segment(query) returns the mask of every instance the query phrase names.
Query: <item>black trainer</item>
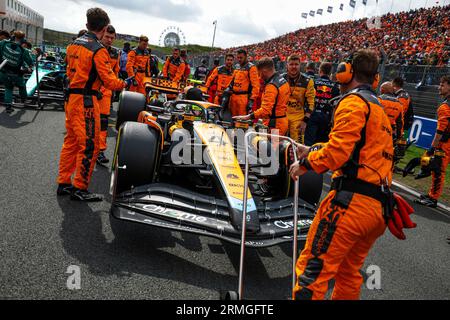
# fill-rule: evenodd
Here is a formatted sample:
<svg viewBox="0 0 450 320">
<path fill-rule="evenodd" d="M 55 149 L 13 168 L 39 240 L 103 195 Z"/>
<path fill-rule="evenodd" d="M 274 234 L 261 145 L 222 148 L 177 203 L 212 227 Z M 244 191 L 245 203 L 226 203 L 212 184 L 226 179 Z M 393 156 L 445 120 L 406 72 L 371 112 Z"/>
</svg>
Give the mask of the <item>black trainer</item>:
<svg viewBox="0 0 450 320">
<path fill-rule="evenodd" d="M 90 193 L 90 192 L 86 190 L 82 190 L 74 188 L 74 189 L 71 195 L 71 199 L 74 201 L 89 202 L 99 202 L 103 201 L 103 197 L 101 195 Z"/>
<path fill-rule="evenodd" d="M 97 160 L 97 163 L 101 165 L 105 165 L 109 163 L 111 161 L 105 156 L 104 152 L 100 152 Z"/>
<path fill-rule="evenodd" d="M 57 195 L 60 196 L 66 196 L 71 195 L 74 189 L 74 187 L 72 185 L 68 184 L 60 184 L 58 187 L 57 191 Z"/>
<path fill-rule="evenodd" d="M 438 201 L 429 197 L 430 196 L 424 196 L 419 199 L 415 200 L 415 203 L 432 208 L 437 208 Z"/>
</svg>

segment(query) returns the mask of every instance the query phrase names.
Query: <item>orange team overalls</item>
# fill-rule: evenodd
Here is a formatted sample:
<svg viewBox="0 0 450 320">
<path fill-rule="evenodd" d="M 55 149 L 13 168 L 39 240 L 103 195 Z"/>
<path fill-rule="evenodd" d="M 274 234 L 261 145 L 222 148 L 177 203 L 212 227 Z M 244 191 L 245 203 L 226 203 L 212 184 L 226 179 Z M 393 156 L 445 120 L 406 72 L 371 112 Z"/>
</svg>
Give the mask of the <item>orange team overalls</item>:
<svg viewBox="0 0 450 320">
<path fill-rule="evenodd" d="M 163 73 L 164 77 L 175 82 L 180 82 L 183 78 L 185 74 L 186 65 L 183 60 L 179 57 L 180 58 L 174 59 L 171 55 L 166 61 L 163 68 Z"/>
<path fill-rule="evenodd" d="M 111 107 L 111 103 L 113 91 L 108 89 L 104 86 L 102 86 L 100 91 L 103 99 L 99 100 L 100 110 L 101 124 L 100 143 L 100 151 L 104 152 L 107 148 L 107 134 Z M 115 48 L 111 47 L 108 49 L 110 61 L 111 68 L 116 76 L 118 75 L 120 69 L 119 62 L 119 51 Z"/>
<path fill-rule="evenodd" d="M 256 101 L 258 97 L 260 85 L 258 72 L 256 66 L 249 62 L 242 67 L 238 64 L 235 70 L 230 86 L 232 90 L 232 95 L 230 99 L 230 110 L 233 117 L 247 115 L 248 113 L 247 106 L 250 100 Z"/>
<path fill-rule="evenodd" d="M 403 139 L 403 106 L 401 102 L 393 95 L 388 94 L 384 94 L 379 97 L 379 100 L 385 112 L 389 119 L 392 128 L 393 138 L 394 143 L 399 139 Z"/>
<path fill-rule="evenodd" d="M 142 50 L 138 48 L 133 48 L 128 54 L 128 59 L 126 67 L 127 72 L 129 78 L 134 76 L 138 85 L 130 87 L 129 91 L 136 92 L 146 95 L 146 92 L 144 80 L 145 78 L 150 76 L 150 53 L 148 49 Z"/>
<path fill-rule="evenodd" d="M 88 32 L 67 47 L 67 73 L 69 81 L 69 96 L 65 106 L 66 118 L 66 132 L 60 158 L 58 184 L 72 184 L 71 178 L 74 174 L 73 187 L 82 190 L 87 190 L 96 162 L 100 147 L 100 108 L 98 100 L 99 93 L 102 83 L 107 89 L 116 91 L 124 89 L 126 85 L 124 81 L 118 79 L 112 70 L 110 63 L 110 57 L 107 51 L 93 33 Z"/>
<path fill-rule="evenodd" d="M 324 173 L 330 170 L 334 171 L 331 191 L 321 204 L 309 232 L 305 248 L 297 262 L 297 283 L 294 293 L 294 299 L 303 300 L 322 300 L 327 292 L 329 280 L 336 279 L 332 299 L 337 300 L 359 300 L 363 278 L 359 272 L 369 252 L 376 241 L 386 231 L 386 224 L 383 216 L 384 198 L 381 186 L 381 180 L 386 180 L 386 184 L 390 186 L 392 182 L 393 148 L 389 121 L 370 86 L 363 85 L 344 96 L 337 106 L 334 118 L 334 124 L 329 141 L 320 150 L 310 152 L 304 166 L 309 170 L 313 170 L 318 173 Z"/>
<path fill-rule="evenodd" d="M 224 65 L 214 69 L 212 73 L 209 77 L 207 81 L 206 86 L 209 90 L 214 84 L 217 86 L 214 95 L 212 99 L 212 103 L 219 104 L 222 97 L 223 92 L 229 87 L 233 77 L 233 68 L 229 69 Z"/>
<path fill-rule="evenodd" d="M 395 94 L 397 98 L 403 106 L 403 126 L 406 131 L 410 130 L 414 120 L 414 112 L 411 105 L 411 98 L 409 94 L 406 90 L 402 89 L 398 90 Z"/>
<path fill-rule="evenodd" d="M 311 115 L 314 111 L 316 90 L 315 92 L 314 80 L 306 77 L 301 74 L 300 73 L 297 79 L 290 79 L 287 73 L 283 77 L 289 82 L 290 88 L 290 96 L 288 104 L 287 113 L 289 125 L 289 136 L 295 141 L 303 143 L 304 141 L 304 135 L 300 135 L 300 126 L 305 117 L 306 114 Z"/>
<path fill-rule="evenodd" d="M 432 173 L 432 185 L 429 194 L 430 198 L 437 200 L 441 197 L 444 187 L 445 183 L 446 171 L 449 163 L 450 155 L 450 106 L 447 98 L 438 110 L 438 120 L 437 133 L 443 136 L 437 148 L 445 151 L 445 156 L 442 160 L 441 170 L 440 174 Z"/>
<path fill-rule="evenodd" d="M 189 64 L 185 61 L 184 60 L 185 65 L 185 69 L 184 74 L 182 78 L 182 82 L 186 82 L 189 78 L 191 74 L 191 69 Z"/>
<path fill-rule="evenodd" d="M 208 87 L 208 95 L 209 97 L 207 102 L 214 103 L 217 91 L 217 78 L 213 81 L 212 81 Z M 207 77 L 206 81 L 208 84 L 208 81 L 212 74 L 218 67 L 215 67 L 209 74 Z"/>
<path fill-rule="evenodd" d="M 286 80 L 279 74 L 277 72 L 271 79 L 267 81 L 265 87 L 261 100 L 261 107 L 253 113 L 253 119 L 267 119 L 265 123 L 271 130 L 278 130 L 278 134 L 282 136 L 286 135 L 288 128 L 288 121 L 286 113 L 287 111 L 287 105 L 290 93 L 290 87 Z"/>
</svg>

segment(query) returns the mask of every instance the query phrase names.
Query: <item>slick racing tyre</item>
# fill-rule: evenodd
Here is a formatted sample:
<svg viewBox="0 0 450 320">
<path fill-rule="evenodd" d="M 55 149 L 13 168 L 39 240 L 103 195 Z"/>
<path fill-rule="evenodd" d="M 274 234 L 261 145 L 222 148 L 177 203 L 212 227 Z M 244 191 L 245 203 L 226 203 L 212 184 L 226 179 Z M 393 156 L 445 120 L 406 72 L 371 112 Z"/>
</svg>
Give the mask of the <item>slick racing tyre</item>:
<svg viewBox="0 0 450 320">
<path fill-rule="evenodd" d="M 320 175 L 312 171 L 310 171 L 305 174 L 299 179 L 299 198 L 300 198 L 312 205 L 319 204 L 322 195 L 323 185 L 323 175 Z"/>
<path fill-rule="evenodd" d="M 312 171 L 311 171 L 299 178 L 299 198 L 314 206 L 319 203 L 321 198 L 323 186 L 323 175 L 320 175 Z M 293 196 L 295 189 L 295 183 L 291 178 L 289 172 L 291 162 L 289 158 L 289 153 L 287 150 L 291 144 L 283 142 L 280 146 L 280 169 L 278 175 L 278 187 L 283 198 L 284 197 Z"/>
<path fill-rule="evenodd" d="M 159 162 L 161 141 L 160 133 L 155 129 L 145 124 L 134 122 L 126 122 L 120 129 L 116 149 L 116 154 L 114 160 L 112 183 L 113 187 L 113 196 L 118 195 L 135 187 L 151 184 L 154 180 Z"/>
<path fill-rule="evenodd" d="M 132 122 L 136 122 L 140 113 L 145 110 L 146 106 L 146 99 L 145 95 L 139 93 L 124 91 L 120 95 L 117 116 L 116 129 L 119 130 L 121 125 L 128 121 Z"/>
</svg>

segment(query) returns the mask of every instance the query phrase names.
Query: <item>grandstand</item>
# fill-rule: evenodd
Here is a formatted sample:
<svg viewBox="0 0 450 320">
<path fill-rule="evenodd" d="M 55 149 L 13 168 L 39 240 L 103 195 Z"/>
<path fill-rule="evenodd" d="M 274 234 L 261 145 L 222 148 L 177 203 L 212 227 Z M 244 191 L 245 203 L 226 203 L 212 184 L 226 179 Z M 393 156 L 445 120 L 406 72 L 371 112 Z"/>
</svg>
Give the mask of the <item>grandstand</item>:
<svg viewBox="0 0 450 320">
<path fill-rule="evenodd" d="M 360 48 L 371 48 L 387 53 L 383 62 L 382 75 L 384 81 L 390 80 L 399 75 L 408 82 L 407 88 L 413 98 L 415 108 L 418 115 L 434 118 L 439 100 L 437 86 L 441 77 L 450 73 L 450 5 L 442 7 L 425 8 L 392 14 L 387 14 L 381 17 L 381 27 L 377 29 L 368 27 L 367 18 L 354 21 L 348 21 L 298 30 L 261 43 L 215 51 L 210 55 L 201 55 L 193 57 L 194 65 L 199 65 L 202 58 L 208 58 L 211 64 L 213 59 L 219 58 L 223 64 L 224 56 L 228 53 L 233 53 L 242 48 L 248 51 L 251 60 L 257 60 L 265 56 L 273 57 L 279 71 L 285 71 L 287 57 L 292 54 L 300 55 L 305 65 L 307 61 L 321 62 L 326 61 L 332 62 L 335 66 L 352 52 Z"/>
<path fill-rule="evenodd" d="M 298 30 L 280 37 L 263 42 L 242 47 L 248 51 L 252 59 L 257 60 L 264 56 L 274 57 L 284 62 L 290 54 L 299 54 L 304 61 L 323 61 L 338 62 L 357 48 L 370 47 L 378 49 L 384 49 L 387 53 L 388 63 L 404 65 L 424 65 L 445 66 L 449 65 L 450 21 L 450 5 L 443 7 L 425 8 L 394 14 L 387 14 L 381 17 L 381 28 L 375 29 L 367 27 L 367 18 L 355 21 L 349 21 Z M 217 58 L 240 48 L 231 48 L 225 50 L 213 52 L 213 56 Z"/>
</svg>

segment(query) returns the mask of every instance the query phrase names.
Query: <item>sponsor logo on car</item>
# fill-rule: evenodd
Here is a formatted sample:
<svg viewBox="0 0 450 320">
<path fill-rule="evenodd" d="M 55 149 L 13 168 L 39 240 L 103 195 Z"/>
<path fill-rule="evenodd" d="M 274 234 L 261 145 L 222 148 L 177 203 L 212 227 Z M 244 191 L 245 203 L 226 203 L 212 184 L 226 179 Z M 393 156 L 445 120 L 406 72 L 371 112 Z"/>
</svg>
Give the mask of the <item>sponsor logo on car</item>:
<svg viewBox="0 0 450 320">
<path fill-rule="evenodd" d="M 203 217 L 190 213 L 164 208 L 160 206 L 154 205 L 144 205 L 143 209 L 153 213 L 167 216 L 175 218 L 180 220 L 191 221 L 199 223 L 205 223 L 209 220 L 207 218 Z"/>
<path fill-rule="evenodd" d="M 293 227 L 293 221 L 289 221 L 289 222 L 278 220 L 280 221 L 275 221 L 274 224 L 277 227 L 281 229 L 292 229 Z M 310 219 L 306 219 L 304 220 L 299 220 L 298 223 L 298 227 L 304 228 L 302 227 L 308 227 L 312 225 L 313 221 Z"/>
<path fill-rule="evenodd" d="M 229 179 L 237 180 L 240 178 L 235 174 L 228 174 L 227 177 Z"/>
</svg>

